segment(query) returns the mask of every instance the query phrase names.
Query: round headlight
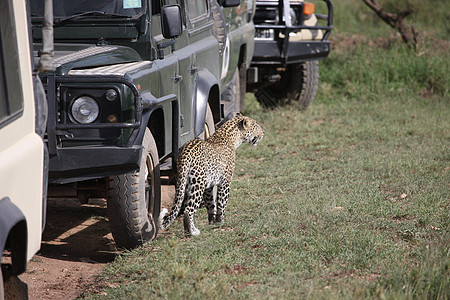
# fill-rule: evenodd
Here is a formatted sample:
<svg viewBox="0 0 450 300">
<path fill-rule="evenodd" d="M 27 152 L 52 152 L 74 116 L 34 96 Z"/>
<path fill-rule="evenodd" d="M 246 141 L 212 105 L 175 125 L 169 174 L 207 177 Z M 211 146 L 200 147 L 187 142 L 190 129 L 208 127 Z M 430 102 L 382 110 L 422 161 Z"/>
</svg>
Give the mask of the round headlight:
<svg viewBox="0 0 450 300">
<path fill-rule="evenodd" d="M 83 96 L 76 99 L 72 105 L 71 111 L 71 115 L 74 120 L 79 123 L 86 124 L 94 122 L 97 118 L 99 114 L 99 107 L 97 103 L 93 98 L 87 96 Z"/>
</svg>

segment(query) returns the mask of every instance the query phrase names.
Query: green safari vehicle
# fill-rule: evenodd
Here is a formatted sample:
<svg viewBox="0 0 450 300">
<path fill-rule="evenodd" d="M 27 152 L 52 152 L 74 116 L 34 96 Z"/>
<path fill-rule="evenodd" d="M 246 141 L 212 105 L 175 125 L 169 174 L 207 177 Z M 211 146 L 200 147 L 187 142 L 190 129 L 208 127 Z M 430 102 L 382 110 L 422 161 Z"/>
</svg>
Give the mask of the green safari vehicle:
<svg viewBox="0 0 450 300">
<path fill-rule="evenodd" d="M 44 18 L 44 0 L 31 0 L 32 32 L 36 60 L 45 55 L 54 55 L 54 71 L 41 74 L 48 100 L 49 110 L 46 139 L 49 150 L 49 196 L 76 197 L 85 203 L 91 197 L 106 197 L 111 230 L 118 247 L 132 248 L 155 237 L 158 229 L 155 223 L 161 210 L 161 180 L 171 181 L 176 171 L 175 158 L 180 147 L 192 138 L 213 134 L 216 125 L 233 115 L 221 98 L 221 75 L 222 71 L 218 40 L 214 34 L 214 17 L 208 0 L 170 0 L 162 2 L 146 0 L 54 1 L 51 22 Z M 46 36 L 53 29 L 54 49 L 45 45 Z M 235 5 L 235 0 L 224 0 L 223 6 Z"/>
</svg>

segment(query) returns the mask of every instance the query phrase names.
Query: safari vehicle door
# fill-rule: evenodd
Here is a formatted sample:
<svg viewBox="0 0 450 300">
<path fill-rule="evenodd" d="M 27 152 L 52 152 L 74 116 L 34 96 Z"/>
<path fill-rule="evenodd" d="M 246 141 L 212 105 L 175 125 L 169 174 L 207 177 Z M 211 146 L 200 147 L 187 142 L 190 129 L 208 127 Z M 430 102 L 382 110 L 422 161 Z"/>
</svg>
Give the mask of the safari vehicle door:
<svg viewBox="0 0 450 300">
<path fill-rule="evenodd" d="M 10 290 L 26 295 L 25 284 L 17 285 L 18 279 L 12 279 L 26 270 L 27 263 L 40 248 L 42 231 L 45 223 L 46 191 L 46 167 L 47 163 L 45 145 L 42 138 L 45 131 L 47 114 L 45 94 L 39 79 L 32 76 L 31 49 L 28 28 L 27 11 L 25 1 L 0 0 L 0 248 L 2 264 L 0 271 L 0 299 L 8 298 Z M 7 256 L 3 251 L 8 250 Z"/>
</svg>

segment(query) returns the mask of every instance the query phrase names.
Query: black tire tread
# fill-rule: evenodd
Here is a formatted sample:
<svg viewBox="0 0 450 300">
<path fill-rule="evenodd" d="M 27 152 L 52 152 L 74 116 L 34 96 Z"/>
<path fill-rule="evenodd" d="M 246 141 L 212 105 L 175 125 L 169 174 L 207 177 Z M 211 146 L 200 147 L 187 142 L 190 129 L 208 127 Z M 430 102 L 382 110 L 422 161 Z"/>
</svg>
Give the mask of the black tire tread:
<svg viewBox="0 0 450 300">
<path fill-rule="evenodd" d="M 133 248 L 155 237 L 157 233 L 155 221 L 155 211 L 153 215 L 147 213 L 147 207 L 145 203 L 145 199 L 141 199 L 141 194 L 145 194 L 145 184 L 140 183 L 141 169 L 121 175 L 109 177 L 109 184 L 107 204 L 107 208 L 110 226 L 117 246 L 125 248 Z M 155 196 L 154 205 L 160 205 L 160 185 L 159 170 L 156 144 L 148 128 L 143 141 L 144 149 L 157 156 L 153 157 L 155 168 L 154 172 L 155 180 Z M 146 163 L 146 156 L 141 157 L 141 165 Z M 153 226 L 152 230 L 148 232 L 148 226 Z M 160 209 L 156 209 L 158 214 Z"/>
<path fill-rule="evenodd" d="M 302 69 L 301 67 L 303 77 L 301 90 L 298 96 L 294 99 L 299 101 L 299 108 L 302 110 L 306 109 L 311 103 L 314 99 L 318 88 L 319 78 L 319 70 L 318 61 L 310 61 L 302 65 Z"/>
<path fill-rule="evenodd" d="M 317 61 L 309 61 L 293 65 L 289 65 L 286 71 L 281 73 L 281 80 L 274 84 L 267 85 L 257 90 L 255 96 L 260 103 L 265 107 L 272 108 L 290 103 L 292 101 L 298 101 L 299 109 L 304 110 L 309 106 L 315 97 L 317 91 L 319 80 L 319 69 Z"/>
<path fill-rule="evenodd" d="M 240 91 L 240 111 L 244 110 L 245 106 L 245 97 L 247 89 L 247 68 L 245 63 L 242 63 L 240 67 L 239 66 L 239 71 Z"/>
</svg>

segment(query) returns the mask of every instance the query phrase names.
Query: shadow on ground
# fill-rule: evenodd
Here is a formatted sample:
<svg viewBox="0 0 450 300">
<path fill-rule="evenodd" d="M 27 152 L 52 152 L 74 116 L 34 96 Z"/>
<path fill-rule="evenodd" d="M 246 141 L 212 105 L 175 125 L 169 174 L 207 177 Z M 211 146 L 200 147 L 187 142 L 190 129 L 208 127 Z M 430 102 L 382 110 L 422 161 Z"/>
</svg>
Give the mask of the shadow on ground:
<svg viewBox="0 0 450 300">
<path fill-rule="evenodd" d="M 90 199 L 88 204 L 81 205 L 78 199 L 48 199 L 46 225 L 42 238 L 41 249 L 28 264 L 27 271 L 19 277 L 28 285 L 30 299 L 75 299 L 87 293 L 99 293 L 106 283 L 98 281 L 97 276 L 106 264 L 112 262 L 121 251 L 116 249 L 108 223 L 105 199 Z M 162 197 L 163 207 L 171 207 L 175 191 L 173 186 L 162 186 Z"/>
<path fill-rule="evenodd" d="M 91 199 L 88 204 L 81 205 L 78 199 L 48 199 L 46 225 L 42 238 L 41 249 L 28 264 L 26 273 L 19 277 L 28 285 L 29 299 L 74 299 L 81 296 L 87 292 L 97 292 L 103 287 L 96 277 L 106 264 L 112 262 L 119 253 L 114 244 L 106 215 L 106 199 Z"/>
<path fill-rule="evenodd" d="M 112 262 L 117 254 L 119 253 L 116 249 L 110 231 L 106 213 L 106 199 L 90 199 L 88 204 L 83 205 L 76 199 L 49 199 L 47 211 L 47 221 L 45 230 L 43 234 L 41 250 L 39 254 L 46 257 L 72 261 L 89 261 L 99 263 L 105 263 Z"/>
</svg>

